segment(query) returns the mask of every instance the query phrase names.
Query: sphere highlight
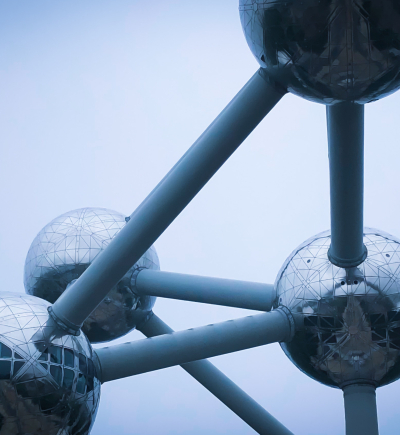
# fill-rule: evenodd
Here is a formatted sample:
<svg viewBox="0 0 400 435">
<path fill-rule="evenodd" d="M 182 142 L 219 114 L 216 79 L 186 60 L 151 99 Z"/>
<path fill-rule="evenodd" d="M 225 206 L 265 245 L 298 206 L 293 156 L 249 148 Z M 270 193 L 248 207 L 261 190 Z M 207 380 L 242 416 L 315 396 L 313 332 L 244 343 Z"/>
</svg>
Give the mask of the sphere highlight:
<svg viewBox="0 0 400 435">
<path fill-rule="evenodd" d="M 341 387 L 356 382 L 370 383 L 376 386 L 381 386 L 397 380 L 400 376 L 400 240 L 378 230 L 364 228 L 364 242 L 368 250 L 368 256 L 364 263 L 354 268 L 345 269 L 335 266 L 328 260 L 327 253 L 330 243 L 330 232 L 322 233 L 306 241 L 290 255 L 279 273 L 275 284 L 277 292 L 276 306 L 285 306 L 292 312 L 296 326 L 296 332 L 292 341 L 281 345 L 286 354 L 298 368 L 315 380 L 332 387 Z"/>
<path fill-rule="evenodd" d="M 292 93 L 310 100 L 325 104 L 332 104 L 342 101 L 350 101 L 365 103 L 381 98 L 397 90 L 400 84 L 400 3 L 395 0 L 353 0 L 349 1 L 337 0 L 240 0 L 240 14 L 242 25 L 249 47 L 259 63 L 271 78 Z"/>
<path fill-rule="evenodd" d="M 100 399 L 100 385 L 91 345 L 85 335 L 71 336 L 60 330 L 49 315 L 47 309 L 50 304 L 42 299 L 18 293 L 0 293 L 0 434 L 9 435 L 43 434 L 50 435 L 68 434 L 73 435 L 88 435 L 94 422 Z"/>
<path fill-rule="evenodd" d="M 117 212 L 101 208 L 83 208 L 66 213 L 53 220 L 41 230 L 32 243 L 26 258 L 24 273 L 24 281 L 26 293 L 42 298 L 50 302 L 54 303 L 67 287 L 80 277 L 93 261 L 126 224 L 125 216 Z M 153 307 L 156 298 L 151 296 L 139 296 L 134 292 L 135 284 L 135 271 L 144 268 L 159 270 L 159 261 L 155 248 L 151 247 L 112 290 L 85 322 L 82 329 L 92 343 L 110 341 L 128 333 L 144 320 Z"/>
</svg>

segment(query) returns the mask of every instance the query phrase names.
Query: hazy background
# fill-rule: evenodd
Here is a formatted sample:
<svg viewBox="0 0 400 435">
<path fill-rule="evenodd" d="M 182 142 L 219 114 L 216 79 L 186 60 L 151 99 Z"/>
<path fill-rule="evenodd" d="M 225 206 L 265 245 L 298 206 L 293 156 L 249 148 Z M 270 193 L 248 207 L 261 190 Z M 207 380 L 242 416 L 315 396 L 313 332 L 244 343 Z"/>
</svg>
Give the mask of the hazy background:
<svg viewBox="0 0 400 435">
<path fill-rule="evenodd" d="M 66 211 L 87 206 L 105 207 L 130 214 L 258 68 L 241 31 L 237 0 L 160 0 L 146 1 L 58 0 L 0 0 L 0 187 L 1 191 L 0 238 L 1 290 L 23 292 L 23 264 L 31 241 L 45 224 Z M 287 95 L 156 243 L 162 270 L 272 283 L 283 261 L 300 242 L 329 227 L 328 164 L 324 107 Z M 176 367 L 103 385 L 100 408 L 92 435 L 253 434 L 252 430 L 180 368 Z M 277 344 L 212 359 L 214 363 L 297 435 L 336 435 L 344 433 L 342 393 L 310 380 L 291 364 Z M 398 187 L 400 183 L 398 134 L 400 93 L 366 107 L 365 223 L 400 236 Z M 247 315 L 247 311 L 158 299 L 154 311 L 176 330 Z M 382 435 L 394 434 L 400 423 L 398 409 L 399 383 L 378 390 L 379 421 Z M 135 331 L 119 341 L 141 339 L 141 334 Z"/>
</svg>

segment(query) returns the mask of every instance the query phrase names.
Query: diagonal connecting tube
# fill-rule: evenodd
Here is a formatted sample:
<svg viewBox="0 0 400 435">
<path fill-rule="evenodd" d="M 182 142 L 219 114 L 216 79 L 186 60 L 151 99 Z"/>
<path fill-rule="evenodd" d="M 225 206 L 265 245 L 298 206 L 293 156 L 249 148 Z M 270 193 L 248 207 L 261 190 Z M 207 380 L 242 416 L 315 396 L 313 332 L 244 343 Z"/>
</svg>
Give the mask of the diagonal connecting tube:
<svg viewBox="0 0 400 435">
<path fill-rule="evenodd" d="M 345 102 L 331 106 L 327 106 L 327 117 L 330 177 L 331 225 L 331 244 L 328 254 L 330 261 L 337 266 L 345 268 L 355 267 L 363 262 L 367 255 L 367 249 L 363 243 L 363 195 L 364 173 L 364 106 L 349 102 Z"/>
<path fill-rule="evenodd" d="M 276 296 L 276 292 L 273 285 L 258 283 L 224 279 L 157 271 L 142 269 L 137 274 L 135 280 L 135 289 L 139 295 L 148 295 L 189 301 L 212 304 L 262 311 L 270 311 Z"/>
<path fill-rule="evenodd" d="M 258 433 L 262 435 L 294 435 L 290 431 L 277 420 L 217 368 L 213 364 L 206 360 L 200 360 L 184 364 L 181 367 L 245 422 Z M 153 313 L 149 319 L 138 329 L 147 337 L 153 337 L 165 334 L 170 334 L 174 332 L 171 328 Z"/>
<path fill-rule="evenodd" d="M 290 341 L 293 330 L 291 317 L 284 311 L 279 309 L 270 312 L 178 332 L 156 337 L 103 348 L 96 350 L 101 368 L 101 381 L 105 382 L 199 360 L 276 342 Z"/>
<path fill-rule="evenodd" d="M 128 223 L 73 285 L 56 301 L 51 310 L 52 317 L 63 327 L 78 330 L 84 321 L 105 297 L 111 289 L 140 258 L 181 212 L 282 97 L 283 93 L 272 86 L 261 74 L 260 69 L 249 81 L 224 110 L 135 211 Z"/>
</svg>

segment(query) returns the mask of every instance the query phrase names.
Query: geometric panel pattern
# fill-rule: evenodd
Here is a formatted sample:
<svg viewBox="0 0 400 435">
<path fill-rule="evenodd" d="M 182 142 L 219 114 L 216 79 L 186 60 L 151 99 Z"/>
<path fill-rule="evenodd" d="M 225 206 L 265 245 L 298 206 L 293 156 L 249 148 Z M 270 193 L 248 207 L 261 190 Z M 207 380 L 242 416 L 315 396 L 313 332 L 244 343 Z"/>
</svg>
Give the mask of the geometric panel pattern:
<svg viewBox="0 0 400 435">
<path fill-rule="evenodd" d="M 94 209 L 84 208 L 66 213 L 56 218 L 43 228 L 36 237 L 31 245 L 25 262 L 24 275 L 25 288 L 29 289 L 29 293 L 42 292 L 36 296 L 40 296 L 53 304 L 70 282 L 78 277 L 76 265 L 80 265 L 83 271 L 96 257 L 125 224 L 125 219 L 121 214 L 104 209 Z"/>
<path fill-rule="evenodd" d="M 26 258 L 24 272 L 24 279 L 25 289 L 27 293 L 54 303 L 67 287 L 75 282 L 124 226 L 129 219 L 117 212 L 101 208 L 82 208 L 65 213 L 52 221 L 41 230 L 32 243 Z M 159 270 L 159 262 L 156 250 L 152 246 L 128 272 L 120 282 L 113 288 L 102 302 L 85 322 L 82 329 L 92 342 L 102 342 L 112 340 L 129 332 L 148 315 L 155 303 L 155 297 L 147 296 L 140 297 L 134 293 L 134 287 L 131 283 L 132 276 L 137 269 L 145 268 Z"/>
<path fill-rule="evenodd" d="M 0 293 L 0 434 L 15 435 L 40 434 L 53 435 L 85 435 L 89 433 L 95 418 L 100 398 L 100 384 L 91 346 L 85 335 L 71 336 L 60 330 L 49 315 L 47 309 L 50 304 L 44 300 L 31 296 L 12 293 Z"/>
<path fill-rule="evenodd" d="M 296 323 L 296 334 L 291 342 L 282 344 L 282 348 L 297 367 L 313 378 L 327 385 L 338 387 L 357 381 L 370 382 L 377 386 L 383 385 L 398 379 L 400 374 L 400 241 L 392 236 L 377 230 L 364 228 L 364 242 L 368 251 L 367 259 L 357 267 L 347 269 L 339 268 L 330 262 L 327 255 L 331 240 L 329 232 L 322 233 L 306 241 L 289 256 L 278 275 L 276 282 L 277 298 L 274 306 L 285 306 L 292 312 Z"/>
<path fill-rule="evenodd" d="M 349 1 L 335 0 L 330 1 L 310 0 L 240 0 L 240 14 L 242 26 L 249 46 L 260 65 L 264 68 L 270 77 L 290 92 L 313 101 L 328 104 L 346 100 L 364 103 L 375 100 L 396 91 L 400 85 L 400 3 L 396 0 L 353 0 Z"/>
</svg>

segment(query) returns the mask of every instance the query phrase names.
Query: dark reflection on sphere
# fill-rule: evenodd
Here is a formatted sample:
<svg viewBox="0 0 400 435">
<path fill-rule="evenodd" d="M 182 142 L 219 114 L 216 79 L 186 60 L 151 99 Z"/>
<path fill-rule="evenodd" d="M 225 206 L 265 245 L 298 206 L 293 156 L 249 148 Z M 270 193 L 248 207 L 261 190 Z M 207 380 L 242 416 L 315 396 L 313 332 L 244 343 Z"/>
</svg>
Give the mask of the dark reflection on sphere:
<svg viewBox="0 0 400 435">
<path fill-rule="evenodd" d="M 121 214 L 111 210 L 100 208 L 83 208 L 66 213 L 53 220 L 41 230 L 32 243 L 25 262 L 24 277 L 25 289 L 27 293 L 54 303 L 69 285 L 73 284 L 115 236 L 126 224 L 125 217 Z M 109 341 L 125 335 L 142 322 L 153 308 L 156 298 L 149 296 L 138 296 L 134 293 L 135 281 L 135 271 L 144 268 L 159 270 L 159 261 L 155 248 L 151 247 L 112 290 L 85 322 L 82 329 L 92 343 Z"/>
<path fill-rule="evenodd" d="M 356 381 L 370 382 L 377 386 L 381 386 L 397 380 L 400 376 L 400 241 L 392 236 L 377 230 L 364 228 L 364 242 L 368 250 L 368 256 L 364 263 L 354 268 L 345 269 L 337 267 L 329 262 L 327 252 L 330 245 L 330 233 L 326 232 L 311 238 L 294 251 L 286 261 L 278 275 L 276 283 L 277 299 L 275 306 L 286 306 L 293 314 L 296 324 L 296 334 L 291 342 L 282 344 L 283 350 L 297 367 L 312 378 L 332 387 L 340 387 Z"/>
<path fill-rule="evenodd" d="M 0 435 L 25 435 L 29 434 L 64 435 L 88 435 L 95 419 L 100 399 L 100 383 L 92 349 L 90 343 L 84 334 L 72 336 L 59 329 L 46 310 L 50 304 L 42 299 L 20 293 L 0 293 Z"/>
<path fill-rule="evenodd" d="M 326 104 L 331 104 L 341 101 L 353 101 L 364 103 L 381 98 L 397 90 L 400 85 L 400 1 L 393 0 L 240 0 L 240 13 L 242 25 L 247 41 L 255 57 L 271 78 L 291 92 L 307 99 Z"/>
</svg>

